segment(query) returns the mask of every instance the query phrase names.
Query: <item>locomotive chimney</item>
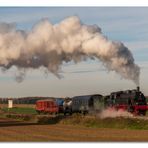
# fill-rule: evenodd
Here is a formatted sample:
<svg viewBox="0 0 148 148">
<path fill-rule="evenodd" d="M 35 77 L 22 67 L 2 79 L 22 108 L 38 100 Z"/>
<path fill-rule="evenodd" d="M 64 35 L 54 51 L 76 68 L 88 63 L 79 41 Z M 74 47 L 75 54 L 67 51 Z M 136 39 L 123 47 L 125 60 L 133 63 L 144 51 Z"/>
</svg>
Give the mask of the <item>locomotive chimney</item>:
<svg viewBox="0 0 148 148">
<path fill-rule="evenodd" d="M 138 85 L 137 87 L 137 91 L 139 92 L 140 91 L 140 87 Z"/>
</svg>

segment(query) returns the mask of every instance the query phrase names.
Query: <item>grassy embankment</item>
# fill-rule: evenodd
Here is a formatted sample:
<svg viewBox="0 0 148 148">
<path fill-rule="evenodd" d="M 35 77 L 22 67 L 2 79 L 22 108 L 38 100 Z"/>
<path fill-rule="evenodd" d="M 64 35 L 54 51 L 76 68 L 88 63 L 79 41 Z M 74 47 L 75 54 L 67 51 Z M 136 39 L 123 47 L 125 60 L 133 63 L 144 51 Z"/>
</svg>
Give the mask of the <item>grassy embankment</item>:
<svg viewBox="0 0 148 148">
<path fill-rule="evenodd" d="M 98 117 L 91 116 L 74 115 L 62 118 L 64 117 L 42 117 L 38 118 L 38 123 L 43 124 L 55 124 L 57 123 L 71 125 L 78 125 L 87 127 L 100 128 L 108 128 L 125 129 L 139 129 L 148 130 L 148 120 L 135 118 L 126 118 L 122 117 L 112 118 L 106 118 L 102 119 Z"/>
<path fill-rule="evenodd" d="M 23 120 L 28 121 L 33 119 L 31 118 L 35 118 L 38 123 L 41 124 L 55 124 L 59 123 L 60 124 L 79 125 L 87 127 L 102 128 L 108 128 L 127 129 L 141 129 L 148 130 L 148 118 L 147 120 L 144 118 L 141 119 L 137 118 L 122 118 L 124 117 L 110 118 L 100 119 L 99 117 L 91 116 L 84 116 L 79 114 L 75 114 L 71 116 L 66 116 L 66 117 L 61 115 L 59 116 L 54 116 L 52 117 L 47 115 L 43 115 L 37 116 L 34 106 L 24 105 L 19 105 L 21 106 L 17 106 L 11 109 L 9 109 L 5 106 L 6 107 L 1 107 L 1 112 L 2 110 L 4 114 L 1 114 L 1 116 L 4 116 L 5 114 L 5 117 L 12 118 L 20 120 Z"/>
</svg>

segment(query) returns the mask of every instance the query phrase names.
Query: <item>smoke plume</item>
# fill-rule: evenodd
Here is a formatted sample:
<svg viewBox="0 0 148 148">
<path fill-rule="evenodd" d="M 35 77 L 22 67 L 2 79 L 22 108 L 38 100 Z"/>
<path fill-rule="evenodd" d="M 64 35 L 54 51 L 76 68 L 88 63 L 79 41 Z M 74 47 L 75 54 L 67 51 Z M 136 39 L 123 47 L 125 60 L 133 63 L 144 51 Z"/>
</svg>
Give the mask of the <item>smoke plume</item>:
<svg viewBox="0 0 148 148">
<path fill-rule="evenodd" d="M 102 33 L 100 28 L 96 25 L 89 25 L 83 24 L 77 16 L 73 16 L 68 18 L 67 18 L 59 23 L 54 25 L 46 19 L 40 21 L 33 27 L 31 31 L 17 30 L 15 24 L 0 23 L 0 65 L 3 69 L 7 70 L 14 66 L 15 66 L 21 71 L 17 77 L 20 81 L 25 75 L 25 72 L 29 69 L 36 69 L 42 67 L 46 68 L 50 72 L 54 74 L 58 77 L 60 77 L 59 72 L 63 62 L 73 61 L 76 63 L 80 62 L 89 58 L 96 58 L 100 60 L 106 68 L 110 71 L 114 71 L 119 74 L 123 78 L 128 79 L 134 81 L 138 86 L 139 80 L 139 76 L 140 70 L 138 66 L 134 63 L 134 59 L 131 52 L 125 47 L 123 43 L 109 40 Z"/>
</svg>

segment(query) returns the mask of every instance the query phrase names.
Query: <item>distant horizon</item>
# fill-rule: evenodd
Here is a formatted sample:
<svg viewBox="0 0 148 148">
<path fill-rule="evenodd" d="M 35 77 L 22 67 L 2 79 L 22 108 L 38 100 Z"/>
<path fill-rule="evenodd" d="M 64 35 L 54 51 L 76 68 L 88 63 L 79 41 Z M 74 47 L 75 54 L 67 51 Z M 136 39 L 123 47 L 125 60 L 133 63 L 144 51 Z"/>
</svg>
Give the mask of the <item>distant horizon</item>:
<svg viewBox="0 0 148 148">
<path fill-rule="evenodd" d="M 100 27 L 107 38 L 111 40 L 118 41 L 122 42 L 132 53 L 136 64 L 140 66 L 140 88 L 144 95 L 148 97 L 148 92 L 147 85 L 148 81 L 147 77 L 148 69 L 148 52 L 147 50 L 148 46 L 147 42 L 148 36 L 148 19 L 147 21 L 148 13 L 148 7 L 19 7 L 0 7 L 0 23 L 11 23 L 15 25 L 17 29 L 21 30 L 25 30 L 29 31 L 37 22 L 43 19 L 48 19 L 52 24 L 56 24 L 60 22 L 67 17 L 72 16 L 78 16 L 84 24 L 92 25 L 96 25 Z M 19 83 L 15 81 L 15 77 L 17 74 L 16 69 L 17 68 L 13 67 L 7 71 L 0 71 L 0 97 L 5 98 L 12 98 L 41 96 L 62 97 L 68 97 L 93 94 L 109 94 L 112 92 L 116 91 L 132 89 L 136 89 L 137 86 L 130 80 L 124 79 L 119 75 L 112 71 L 108 71 L 99 60 L 93 60 L 89 59 L 78 64 L 74 64 L 74 62 L 64 63 L 63 64 L 60 71 L 61 78 L 60 79 L 51 73 L 47 73 L 42 67 L 37 70 L 30 69 L 26 74 L 23 81 Z"/>
<path fill-rule="evenodd" d="M 110 93 L 112 93 L 111 91 L 109 94 L 103 94 L 99 93 L 95 94 L 83 94 L 71 96 L 37 96 L 35 95 L 31 96 L 27 96 L 13 97 L 1 97 L 0 95 L 0 99 L 5 98 L 3 99 L 8 99 L 6 98 L 11 99 L 16 99 L 23 98 L 36 97 L 34 98 L 38 97 L 37 98 L 43 97 L 44 98 L 49 98 L 47 97 L 52 98 L 64 98 L 69 97 L 82 96 L 95 95 L 100 95 L 105 96 L 110 95 Z M 118 90 L 114 92 L 123 91 L 127 91 L 125 90 Z M 134 89 L 129 89 L 132 90 L 136 90 L 137 88 L 137 87 Z M 148 95 L 143 94 L 145 95 L 146 98 Z M 140 89 L 140 91 L 141 91 L 141 90 Z"/>
</svg>

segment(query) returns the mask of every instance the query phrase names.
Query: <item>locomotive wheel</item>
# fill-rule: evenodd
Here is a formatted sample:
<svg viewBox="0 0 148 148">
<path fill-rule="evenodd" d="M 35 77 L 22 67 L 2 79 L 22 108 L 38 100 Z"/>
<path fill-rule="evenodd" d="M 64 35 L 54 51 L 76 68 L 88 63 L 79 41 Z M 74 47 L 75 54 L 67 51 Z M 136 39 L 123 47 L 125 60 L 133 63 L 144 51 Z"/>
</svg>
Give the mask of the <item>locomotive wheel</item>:
<svg viewBox="0 0 148 148">
<path fill-rule="evenodd" d="M 128 112 L 133 113 L 134 111 L 134 107 L 130 106 L 128 108 Z"/>
<path fill-rule="evenodd" d="M 82 111 L 81 113 L 85 116 L 87 113 L 87 111 Z"/>
<path fill-rule="evenodd" d="M 64 116 L 66 116 L 66 112 L 64 110 Z"/>
<path fill-rule="evenodd" d="M 41 114 L 41 111 L 37 111 L 38 114 Z"/>
<path fill-rule="evenodd" d="M 146 111 L 143 111 L 143 116 L 147 115 L 146 114 Z"/>
<path fill-rule="evenodd" d="M 59 113 L 60 112 L 55 112 L 56 117 Z"/>
<path fill-rule="evenodd" d="M 84 110 L 82 113 L 85 117 L 86 113 Z"/>
<path fill-rule="evenodd" d="M 145 116 L 146 115 L 146 111 L 145 110 L 143 111 L 139 111 L 139 115 Z"/>
<path fill-rule="evenodd" d="M 47 112 L 42 113 L 45 114 L 45 115 L 49 113 Z"/>
</svg>

